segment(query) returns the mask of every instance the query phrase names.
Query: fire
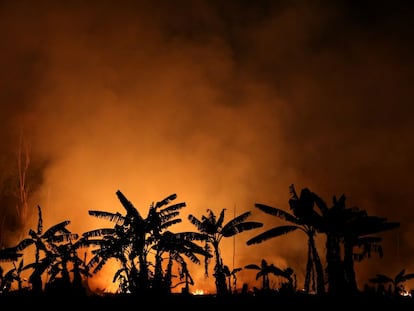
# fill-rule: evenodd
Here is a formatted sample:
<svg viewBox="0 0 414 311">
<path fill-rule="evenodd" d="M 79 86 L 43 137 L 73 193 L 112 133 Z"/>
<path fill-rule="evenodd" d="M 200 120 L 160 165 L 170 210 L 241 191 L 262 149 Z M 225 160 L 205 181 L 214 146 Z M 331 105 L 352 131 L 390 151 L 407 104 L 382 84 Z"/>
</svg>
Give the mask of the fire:
<svg viewBox="0 0 414 311">
<path fill-rule="evenodd" d="M 196 289 L 193 293 L 193 295 L 204 295 L 208 293 L 204 290 L 202 289 Z"/>
</svg>

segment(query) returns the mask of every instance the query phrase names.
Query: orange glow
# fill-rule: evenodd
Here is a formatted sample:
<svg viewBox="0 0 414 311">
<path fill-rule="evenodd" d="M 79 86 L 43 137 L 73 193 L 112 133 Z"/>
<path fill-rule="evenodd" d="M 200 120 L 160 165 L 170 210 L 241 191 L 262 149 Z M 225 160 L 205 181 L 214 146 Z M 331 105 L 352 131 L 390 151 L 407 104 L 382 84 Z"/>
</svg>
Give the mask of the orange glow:
<svg viewBox="0 0 414 311">
<path fill-rule="evenodd" d="M 205 295 L 208 293 L 206 292 L 202 289 L 196 289 L 193 291 L 193 295 Z"/>
<path fill-rule="evenodd" d="M 174 231 L 196 230 L 187 220 L 189 213 L 200 217 L 209 209 L 216 211 L 226 208 L 226 220 L 249 209 L 253 214 L 251 221 L 261 221 L 267 229 L 281 222 L 256 210 L 253 204 L 262 203 L 288 210 L 289 184 L 295 184 L 297 188 L 308 187 L 330 202 L 332 196 L 344 193 L 349 197 L 349 204 L 402 223 L 401 231 L 384 234 L 384 257 L 368 259 L 355 265 L 359 286 L 378 272 L 392 274 L 403 266 L 414 271 L 412 235 L 414 231 L 411 194 L 414 187 L 411 169 L 414 156 L 412 137 L 414 131 L 411 78 L 414 66 L 409 49 L 395 36 L 372 36 L 370 32 L 340 25 L 349 17 L 343 8 L 333 5 L 322 8 L 315 4 L 273 5 L 268 9 L 258 5 L 248 10 L 236 1 L 219 5 L 199 0 L 180 11 L 166 0 L 161 6 L 147 2 L 125 1 L 125 5 L 114 5 L 108 0 L 97 6 L 81 1 L 59 5 L 53 2 L 41 1 L 35 5 L 17 2 L 1 3 L 0 32 L 7 43 L 0 52 L 0 66 L 5 74 L 0 79 L 0 141 L 0 187 L 7 181 L 7 172 L 15 169 L 16 140 L 22 130 L 30 144 L 31 160 L 29 170 L 37 187 L 31 188 L 28 207 L 34 211 L 21 226 L 10 221 L 15 205 L 1 205 L 1 225 L 9 243 L 20 241 L 36 224 L 36 205 L 42 206 L 45 228 L 64 220 L 71 220 L 68 230 L 79 233 L 112 225 L 87 214 L 89 210 L 125 213 L 114 192 L 121 190 L 142 214 L 146 215 L 150 204 L 174 192 L 187 205 L 180 214 L 181 223 L 173 227 Z M 303 285 L 306 263 L 306 236 L 297 232 L 257 245 L 247 246 L 245 241 L 262 230 L 240 234 L 234 239 L 224 239 L 221 246 L 224 263 L 233 268 L 259 262 L 263 258 L 281 268 L 292 267 L 296 274 L 299 289 Z M 195 284 L 189 288 L 194 295 L 215 292 L 212 264 L 207 278 L 202 265 L 189 264 Z M 89 280 L 90 289 L 100 292 L 116 292 L 119 284 L 111 282 L 118 265 L 112 262 Z M 260 280 L 255 280 L 255 271 L 242 270 L 237 276 L 237 286 L 260 287 Z M 325 248 L 323 236 L 317 236 L 318 250 L 323 259 Z M 339 29 L 340 35 L 332 34 L 332 25 Z M 400 31 L 401 24 L 389 22 Z"/>
</svg>

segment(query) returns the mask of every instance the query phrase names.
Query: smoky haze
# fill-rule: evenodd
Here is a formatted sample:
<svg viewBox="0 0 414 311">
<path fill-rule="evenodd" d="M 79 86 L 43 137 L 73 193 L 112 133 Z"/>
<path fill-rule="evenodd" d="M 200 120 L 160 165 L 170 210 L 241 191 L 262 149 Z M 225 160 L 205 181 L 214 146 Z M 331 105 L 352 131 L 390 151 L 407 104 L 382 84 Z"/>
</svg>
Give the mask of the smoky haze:
<svg viewBox="0 0 414 311">
<path fill-rule="evenodd" d="M 288 210 L 289 184 L 295 184 L 297 190 L 307 186 L 330 203 L 333 195 L 346 194 L 348 204 L 401 223 L 400 229 L 383 234 L 384 259 L 374 258 L 355 264 L 360 287 L 376 273 L 394 275 L 404 267 L 410 272 L 414 271 L 411 255 L 414 247 L 411 236 L 414 231 L 411 194 L 414 184 L 412 176 L 413 142 L 413 43 L 409 39 L 414 25 L 410 18 L 412 11 L 408 4 L 391 5 L 385 2 L 366 1 L 362 4 L 339 2 L 317 2 L 227 1 L 134 1 L 2 2 L 0 6 L 0 31 L 2 39 L 0 54 L 1 147 L 2 183 L 15 171 L 16 155 L 22 133 L 30 147 L 32 192 L 29 201 L 29 215 L 23 223 L 7 221 L 15 216 L 15 206 L 5 199 L 1 207 L 3 244 L 15 242 L 36 226 L 36 205 L 42 206 L 45 228 L 66 219 L 71 220 L 70 229 L 78 233 L 106 226 L 105 221 L 88 216 L 88 210 L 124 211 L 114 192 L 119 189 L 144 215 L 151 203 L 174 193 L 187 205 L 181 213 L 181 228 L 195 230 L 187 220 L 188 213 L 200 217 L 210 208 L 218 214 L 225 207 L 227 220 L 247 210 L 253 211 L 250 220 L 263 221 L 265 230 L 279 222 L 253 208 L 255 203 L 263 203 Z M 246 246 L 245 241 L 262 230 L 240 234 L 235 240 L 222 242 L 224 259 L 231 268 L 253 263 L 259 264 L 262 258 L 282 268 L 292 266 L 302 287 L 306 260 L 306 236 L 296 233 L 257 245 Z M 191 272 L 198 288 L 214 291 L 213 276 L 205 279 L 202 265 Z M 93 287 L 108 288 L 113 275 L 99 274 Z M 237 282 L 254 285 L 255 272 L 244 271 Z M 324 257 L 324 241 L 320 241 L 320 256 Z"/>
</svg>

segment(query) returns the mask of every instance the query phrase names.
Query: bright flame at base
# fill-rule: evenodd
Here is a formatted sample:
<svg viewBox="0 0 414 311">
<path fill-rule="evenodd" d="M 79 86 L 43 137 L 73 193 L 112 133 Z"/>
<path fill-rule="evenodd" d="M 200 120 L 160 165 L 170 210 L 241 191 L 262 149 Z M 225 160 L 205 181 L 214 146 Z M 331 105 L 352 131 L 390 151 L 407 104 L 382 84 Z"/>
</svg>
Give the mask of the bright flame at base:
<svg viewBox="0 0 414 311">
<path fill-rule="evenodd" d="M 207 292 L 201 289 L 197 289 L 191 294 L 196 295 L 203 295 L 207 294 Z"/>
</svg>

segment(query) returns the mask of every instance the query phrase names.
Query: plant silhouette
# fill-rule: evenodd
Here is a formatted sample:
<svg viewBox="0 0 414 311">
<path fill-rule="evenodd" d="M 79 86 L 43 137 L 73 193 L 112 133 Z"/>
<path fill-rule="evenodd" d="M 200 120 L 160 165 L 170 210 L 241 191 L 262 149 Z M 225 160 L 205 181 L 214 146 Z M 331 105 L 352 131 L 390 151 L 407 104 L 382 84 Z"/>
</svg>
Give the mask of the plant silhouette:
<svg viewBox="0 0 414 311">
<path fill-rule="evenodd" d="M 42 211 L 40 206 L 38 206 L 38 217 L 37 230 L 35 231 L 31 229 L 29 231 L 29 237 L 22 240 L 17 246 L 17 250 L 20 252 L 31 245 L 35 245 L 35 261 L 23 267 L 23 270 L 32 269 L 33 270 L 29 278 L 29 282 L 32 287 L 32 291 L 36 293 L 43 293 L 43 286 L 42 275 L 53 263 L 59 256 L 59 255 L 56 251 L 58 244 L 72 240 L 78 239 L 78 235 L 69 231 L 66 227 L 71 223 L 68 219 L 52 226 L 45 231 L 43 229 L 43 224 Z"/>
<path fill-rule="evenodd" d="M 379 244 L 382 239 L 371 235 L 397 228 L 401 225 L 397 222 L 388 222 L 387 218 L 369 215 L 367 212 L 356 207 L 347 208 L 345 203 L 346 199 L 345 194 L 339 197 L 333 196 L 332 202 L 332 206 L 329 208 L 322 198 L 313 193 L 314 200 L 321 213 L 318 223 L 318 231 L 326 234 L 326 256 L 328 281 L 330 293 L 335 295 L 354 294 L 359 291 L 357 285 L 354 264 L 354 259 L 361 260 L 369 257 L 372 251 L 377 251 L 382 256 L 382 249 Z M 363 253 L 356 253 L 356 248 L 363 248 Z"/>
<path fill-rule="evenodd" d="M 262 279 L 262 286 L 261 290 L 264 292 L 268 292 L 273 289 L 270 286 L 270 280 L 269 275 L 271 274 L 275 276 L 279 276 L 285 278 L 288 282 L 292 282 L 292 278 L 291 275 L 293 271 L 294 270 L 288 269 L 286 271 L 279 268 L 273 264 L 268 264 L 266 260 L 262 258 L 260 266 L 256 264 L 249 264 L 244 267 L 246 269 L 258 270 L 257 274 L 256 275 L 256 280 Z"/>
<path fill-rule="evenodd" d="M 8 272 L 4 273 L 3 269 L 0 267 L 0 294 L 9 292 L 11 288 L 13 282 L 16 281 L 18 282 L 18 290 L 23 290 L 21 273 L 23 270 L 23 258 L 19 263 L 17 267 L 16 266 L 14 261 L 13 264 L 13 268 L 8 271 Z"/>
<path fill-rule="evenodd" d="M 278 208 L 269 206 L 264 204 L 256 203 L 255 207 L 267 214 L 275 216 L 292 223 L 292 225 L 287 225 L 277 226 L 267 230 L 248 240 L 245 244 L 249 245 L 258 244 L 273 238 L 281 236 L 297 230 L 303 231 L 307 237 L 308 252 L 306 268 L 306 272 L 304 286 L 304 290 L 307 294 L 311 290 L 320 294 L 325 292 L 325 285 L 323 268 L 315 243 L 315 237 L 316 233 L 315 224 L 312 220 L 315 218 L 307 217 L 303 210 L 309 209 L 307 210 L 313 209 L 313 203 L 311 195 L 307 189 L 303 189 L 300 196 L 297 195 L 293 185 L 291 185 L 290 192 L 292 196 L 288 203 L 295 214 L 291 214 Z M 316 275 L 317 281 L 311 277 Z"/>
<path fill-rule="evenodd" d="M 229 267 L 226 265 L 224 265 L 224 272 L 227 278 L 228 282 L 228 289 L 229 293 L 232 293 L 237 291 L 237 278 L 236 274 L 242 270 L 242 268 L 241 267 L 235 268 L 230 271 Z"/>
<path fill-rule="evenodd" d="M 49 291 L 57 292 L 57 291 L 81 295 L 85 294 L 85 289 L 83 285 L 83 280 L 86 279 L 92 275 L 86 265 L 85 259 L 81 259 L 78 254 L 78 249 L 82 247 L 82 240 L 80 239 L 74 242 L 70 239 L 67 243 L 63 243 L 55 246 L 55 255 L 56 259 L 51 264 L 49 268 L 49 280 L 46 289 Z"/>
<path fill-rule="evenodd" d="M 207 239 L 205 243 L 205 246 L 208 251 L 210 244 L 213 248 L 215 261 L 214 272 L 213 276 L 215 277 L 216 293 L 219 296 L 224 296 L 229 294 L 226 282 L 225 266 L 221 255 L 220 244 L 223 238 L 229 238 L 246 231 L 252 230 L 263 226 L 261 222 L 246 221 L 251 215 L 250 211 L 245 212 L 224 223 L 225 213 L 225 209 L 222 209 L 218 217 L 214 213 L 211 209 L 207 209 L 207 215 L 202 215 L 201 220 L 191 214 L 188 217 L 189 221 L 198 229 L 198 231 L 206 235 Z M 205 262 L 205 272 L 208 273 L 208 259 Z"/>
<path fill-rule="evenodd" d="M 159 292 L 166 293 L 170 293 L 172 285 L 172 266 L 174 262 L 178 263 L 183 274 L 181 277 L 185 278 L 186 281 L 185 286 L 185 290 L 187 293 L 189 282 L 192 279 L 187 268 L 187 264 L 185 261 L 184 256 L 190 259 L 194 264 L 200 264 L 201 262 L 197 255 L 201 255 L 207 258 L 213 257 L 210 253 L 193 241 L 206 241 L 206 236 L 202 234 L 194 232 L 185 232 L 173 233 L 169 231 L 165 231 L 159 238 L 158 243 L 153 247 L 156 251 L 155 258 L 155 271 L 153 283 L 153 289 Z M 163 273 L 163 267 L 162 263 L 163 259 L 163 254 L 168 252 L 168 262 L 166 271 Z"/>
<path fill-rule="evenodd" d="M 171 226 L 181 222 L 181 218 L 177 218 L 181 209 L 187 205 L 183 202 L 170 204 L 178 195 L 173 194 L 150 206 L 147 217 L 143 218 L 135 207 L 119 189 L 116 193 L 119 200 L 126 211 L 126 215 L 93 210 L 89 211 L 89 215 L 108 220 L 116 224 L 111 228 L 105 228 L 88 231 L 83 234 L 83 245 L 98 247 L 93 250 L 93 256 L 87 265 L 96 274 L 111 259 L 115 259 L 122 265 L 115 275 L 114 281 L 120 280 L 123 292 L 137 293 L 149 291 L 169 292 L 171 288 L 171 268 L 174 261 L 179 263 L 185 272 L 186 266 L 184 259 L 181 255 L 185 256 L 195 263 L 199 262 L 197 255 L 209 257 L 211 255 L 192 241 L 199 240 L 204 240 L 205 236 L 195 232 L 187 232 L 173 233 L 167 230 Z M 167 271 L 163 272 L 163 253 L 169 253 L 169 262 L 167 266 Z M 155 264 L 151 263 L 149 256 L 150 252 L 155 252 Z M 150 271 L 150 266 L 154 266 L 154 271 Z"/>
<path fill-rule="evenodd" d="M 388 276 L 384 274 L 376 274 L 376 277 L 372 278 L 369 279 L 369 282 L 377 284 L 380 286 L 386 285 L 387 284 L 391 285 L 391 290 L 394 296 L 400 296 L 404 291 L 404 283 L 409 280 L 414 278 L 414 273 L 408 273 L 407 275 L 405 268 L 398 273 L 393 277 Z"/>
<path fill-rule="evenodd" d="M 399 222 L 390 222 L 385 218 L 371 215 L 356 207 L 346 207 L 346 196 L 334 197 L 329 207 L 322 198 L 307 188 L 303 188 L 298 196 L 293 185 L 290 185 L 289 212 L 257 202 L 254 206 L 266 214 L 277 217 L 290 223 L 266 230 L 247 240 L 247 246 L 258 243 L 299 230 L 308 235 L 308 257 L 306 266 L 305 291 L 296 292 L 296 276 L 292 268 L 280 269 L 262 258 L 261 265 L 251 264 L 231 270 L 224 264 L 220 244 L 223 238 L 233 237 L 239 233 L 263 227 L 263 222 L 247 221 L 251 214 L 250 210 L 225 222 L 225 208 L 217 215 L 210 209 L 199 219 L 190 214 L 187 219 L 196 227 L 197 231 L 173 232 L 170 227 L 181 222 L 179 215 L 182 208 L 186 206 L 184 202 L 173 204 L 177 194 L 170 195 L 160 201 L 151 204 L 146 217 L 142 217 L 140 213 L 120 190 L 115 192 L 126 213 L 89 210 L 88 215 L 109 221 L 113 225 L 84 232 L 81 236 L 68 230 L 69 220 L 62 221 L 45 231 L 43 227 L 42 209 L 38 206 L 37 230 L 29 229 L 29 238 L 25 238 L 13 247 L 0 249 L 0 262 L 12 263 L 13 267 L 5 271 L 0 265 L 0 296 L 16 293 L 76 294 L 85 297 L 87 280 L 103 268 L 109 260 L 115 260 L 120 266 L 113 276 L 113 282 L 118 282 L 118 294 L 143 294 L 140 298 L 164 297 L 159 301 L 173 297 L 172 289 L 182 285 L 181 293 L 188 294 L 194 281 L 190 273 L 188 263 L 201 264 L 204 258 L 204 268 L 207 275 L 210 261 L 214 260 L 214 279 L 216 291 L 215 297 L 230 299 L 221 301 L 234 301 L 248 297 L 247 282 L 243 286 L 242 296 L 237 296 L 236 274 L 243 269 L 257 270 L 256 280 L 261 279 L 262 283 L 261 293 L 268 293 L 264 301 L 269 302 L 283 294 L 287 297 L 304 298 L 316 288 L 316 294 L 324 298 L 334 297 L 332 306 L 337 305 L 338 293 L 346 297 L 357 297 L 359 292 L 356 281 L 354 263 L 371 257 L 373 253 L 383 254 L 381 233 L 399 227 Z M 393 278 L 380 274 L 369 280 L 381 287 L 388 283 L 394 299 L 406 294 L 402 283 L 414 277 L 412 273 L 406 274 L 404 269 Z M 326 250 L 326 270 L 324 271 L 315 244 L 315 234 L 324 234 Z M 35 246 L 34 261 L 25 265 L 22 258 L 23 252 L 31 245 Z M 269 275 L 280 277 L 285 280 L 276 291 L 271 287 Z M 29 282 L 30 286 L 24 287 L 25 278 L 21 275 L 24 270 L 30 270 Z M 82 248 L 86 249 L 82 260 L 79 255 Z M 331 295 L 324 295 L 326 286 Z M 323 272 L 328 274 L 325 282 Z"/>
</svg>

